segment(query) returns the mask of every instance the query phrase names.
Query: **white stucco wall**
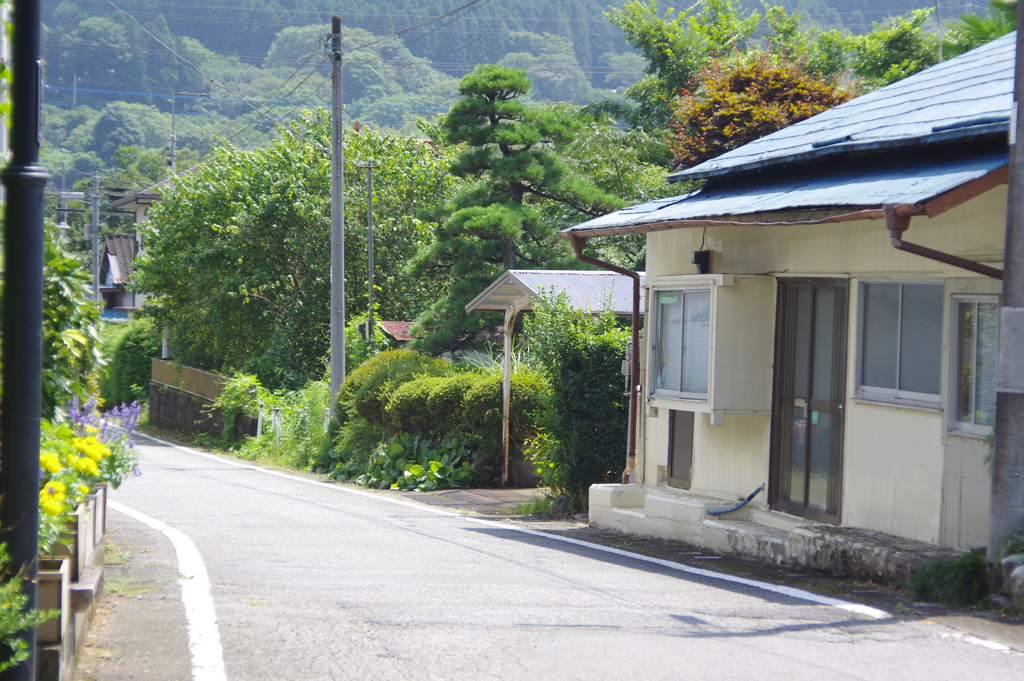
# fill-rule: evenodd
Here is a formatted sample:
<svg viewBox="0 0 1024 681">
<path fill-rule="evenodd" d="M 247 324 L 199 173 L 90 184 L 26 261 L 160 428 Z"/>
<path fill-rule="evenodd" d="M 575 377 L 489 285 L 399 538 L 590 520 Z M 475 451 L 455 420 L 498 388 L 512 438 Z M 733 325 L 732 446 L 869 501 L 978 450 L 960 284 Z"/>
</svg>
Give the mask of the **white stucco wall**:
<svg viewBox="0 0 1024 681">
<path fill-rule="evenodd" d="M 694 274 L 689 253 L 700 248 L 702 238 L 712 254 L 711 272 L 749 276 L 778 278 L 807 276 L 850 279 L 849 345 L 841 523 L 923 540 L 962 546 L 988 521 L 976 517 L 988 507 L 976 500 L 984 481 L 979 481 L 974 454 L 983 446 L 978 438 L 954 438 L 955 446 L 947 448 L 950 438 L 946 413 L 952 347 L 948 304 L 946 313 L 941 408 L 911 409 L 853 399 L 857 374 L 856 356 L 858 332 L 857 291 L 860 279 L 895 278 L 932 278 L 946 280 L 946 301 L 955 293 L 999 293 L 1000 282 L 892 248 L 884 220 L 806 226 L 780 227 L 735 226 L 655 232 L 648 235 L 647 282 L 657 282 L 659 277 Z M 732 498 L 744 496 L 768 479 L 770 416 L 766 414 L 725 414 L 722 425 L 712 425 L 710 414 L 700 413 L 695 416 L 693 492 Z M 1005 222 L 1006 189 L 1003 185 L 933 219 L 914 217 L 904 240 L 997 266 L 1001 265 Z M 662 398 L 646 401 L 641 450 L 644 482 L 649 485 L 665 484 L 668 447 L 668 408 L 685 406 Z M 743 342 L 755 354 L 774 344 L 774 329 L 761 318 L 744 333 L 742 323 L 732 329 L 729 356 L 741 356 Z M 971 493 L 958 488 L 955 495 L 972 500 L 953 511 L 942 498 L 964 459 Z M 774 326 L 774 301 L 772 297 L 767 323 Z M 721 351 L 715 362 L 731 361 Z M 756 503 L 765 503 L 768 495 L 761 495 Z M 730 296 L 742 291 L 739 287 L 730 289 Z M 655 417 L 649 407 L 658 406 Z"/>
</svg>

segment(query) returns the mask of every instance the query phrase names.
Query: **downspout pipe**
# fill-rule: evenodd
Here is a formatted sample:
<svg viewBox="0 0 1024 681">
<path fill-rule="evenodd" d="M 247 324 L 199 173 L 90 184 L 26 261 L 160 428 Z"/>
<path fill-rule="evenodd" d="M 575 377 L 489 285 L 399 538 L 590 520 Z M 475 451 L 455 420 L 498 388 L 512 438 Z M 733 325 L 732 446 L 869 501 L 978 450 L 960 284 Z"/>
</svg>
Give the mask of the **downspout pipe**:
<svg viewBox="0 0 1024 681">
<path fill-rule="evenodd" d="M 883 207 L 892 245 L 896 249 L 990 277 L 1002 280 L 1004 272 L 1000 269 L 902 240 L 903 234 L 910 228 L 910 217 L 923 211 L 923 207 L 916 204 L 906 204 L 894 205 L 890 204 Z"/>
<path fill-rule="evenodd" d="M 583 237 L 570 233 L 569 238 L 576 258 L 582 262 L 629 277 L 633 280 L 631 345 L 630 370 L 631 375 L 627 432 L 626 466 L 622 474 L 622 483 L 627 484 L 636 464 L 636 435 L 639 374 L 639 331 L 640 309 L 640 277 L 638 273 L 586 255 L 582 252 L 587 240 Z"/>
</svg>

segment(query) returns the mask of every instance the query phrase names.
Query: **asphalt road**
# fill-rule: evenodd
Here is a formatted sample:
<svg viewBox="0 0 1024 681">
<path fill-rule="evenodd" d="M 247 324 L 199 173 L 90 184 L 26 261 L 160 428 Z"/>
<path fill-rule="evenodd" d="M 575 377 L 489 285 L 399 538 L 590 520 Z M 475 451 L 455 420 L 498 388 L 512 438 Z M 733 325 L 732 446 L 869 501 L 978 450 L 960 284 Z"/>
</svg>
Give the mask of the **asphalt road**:
<svg viewBox="0 0 1024 681">
<path fill-rule="evenodd" d="M 901 619 L 737 582 L 518 529 L 510 524 L 468 517 L 361 490 L 258 469 L 240 463 L 168 446 L 140 445 L 142 474 L 112 494 L 111 523 L 153 547 L 157 560 L 137 564 L 183 573 L 179 588 L 121 598 L 122 628 L 137 661 L 124 658 L 119 675 L 98 673 L 87 678 L 208 679 L 215 681 L 413 679 L 522 680 L 731 679 L 1015 679 L 1024 678 L 1024 655 L 968 637 L 929 621 Z M 161 599 L 162 615 L 130 625 L 133 604 L 145 597 Z M 185 603 L 173 600 L 184 590 Z"/>
</svg>

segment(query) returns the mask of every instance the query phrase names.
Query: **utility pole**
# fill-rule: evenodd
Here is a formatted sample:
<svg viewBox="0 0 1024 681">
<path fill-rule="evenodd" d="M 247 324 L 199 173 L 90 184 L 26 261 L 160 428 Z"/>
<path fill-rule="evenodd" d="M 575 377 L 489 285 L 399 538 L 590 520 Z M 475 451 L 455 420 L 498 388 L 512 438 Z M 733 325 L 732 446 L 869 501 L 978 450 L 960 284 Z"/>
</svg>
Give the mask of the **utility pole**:
<svg viewBox="0 0 1024 681">
<path fill-rule="evenodd" d="M 2 321 L 2 393 L 0 403 L 0 541 L 7 543 L 11 562 L 2 579 L 20 581 L 28 610 L 36 608 L 38 525 L 43 300 L 43 239 L 44 193 L 49 174 L 39 163 L 40 133 L 40 63 L 41 3 L 37 0 L 14 0 L 13 79 L 11 87 L 11 161 L 1 172 L 8 193 L 3 232 L 4 259 Z M 20 633 L 27 646 L 27 659 L 0 674 L 3 681 L 32 681 L 36 667 L 36 630 L 33 626 Z"/>
<path fill-rule="evenodd" d="M 331 76 L 332 88 L 331 130 L 332 137 L 331 158 L 331 271 L 330 324 L 330 406 L 332 417 L 336 412 L 336 401 L 345 376 L 344 229 L 344 203 L 343 94 L 341 17 L 335 14 L 332 18 Z"/>
<path fill-rule="evenodd" d="M 367 169 L 367 218 L 368 240 L 368 308 L 367 335 L 369 345 L 372 350 L 374 346 L 375 339 L 374 318 L 374 261 L 373 238 L 373 187 L 372 178 L 373 170 L 379 166 L 375 165 L 373 159 L 369 159 L 367 163 L 360 167 Z"/>
<path fill-rule="evenodd" d="M 171 101 L 172 105 L 171 110 L 171 132 L 169 142 L 169 155 L 168 164 L 170 167 L 169 188 L 173 190 L 174 186 L 174 179 L 176 175 L 176 138 L 175 131 L 176 109 L 176 98 L 180 96 L 209 98 L 211 95 L 207 93 L 201 93 L 179 92 L 172 91 L 172 96 Z"/>
<path fill-rule="evenodd" d="M 99 240 L 100 231 L 99 216 L 99 206 L 100 202 L 99 181 L 100 173 L 99 169 L 94 169 L 92 191 L 90 198 L 92 211 L 91 216 L 91 223 L 88 229 L 91 237 L 92 257 L 93 301 L 98 303 L 101 298 L 99 276 L 100 269 Z"/>
<path fill-rule="evenodd" d="M 1024 31 L 1018 31 L 1016 41 L 1016 51 L 1013 114 L 1011 118 L 1009 161 L 1009 180 L 1000 330 L 995 437 L 995 454 L 993 463 L 989 537 L 987 556 L 991 564 L 997 557 L 1007 534 L 1024 515 L 1024 224 L 1024 156 L 1020 143 L 1024 138 L 1024 119 L 1019 104 L 1024 101 Z M 1024 26 L 1024 4 L 1018 4 L 1018 25 Z"/>
</svg>

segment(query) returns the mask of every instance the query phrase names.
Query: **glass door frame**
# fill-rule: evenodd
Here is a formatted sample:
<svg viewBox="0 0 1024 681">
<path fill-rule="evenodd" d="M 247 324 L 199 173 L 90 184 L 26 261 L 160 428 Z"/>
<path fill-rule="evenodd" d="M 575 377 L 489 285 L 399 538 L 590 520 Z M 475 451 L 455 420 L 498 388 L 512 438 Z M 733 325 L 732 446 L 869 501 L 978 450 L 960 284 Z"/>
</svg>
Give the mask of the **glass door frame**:
<svg viewBox="0 0 1024 681">
<path fill-rule="evenodd" d="M 815 278 L 788 278 L 778 280 L 776 314 L 775 343 L 770 449 L 769 505 L 773 509 L 819 522 L 839 524 L 841 517 L 843 450 L 843 437 L 845 422 L 846 375 L 848 353 L 849 281 L 845 279 Z M 831 420 L 827 458 L 827 499 L 824 509 L 809 505 L 811 446 L 804 447 L 804 488 L 796 500 L 791 493 L 792 450 L 796 337 L 796 294 L 800 288 L 812 290 L 810 329 L 814 329 L 815 302 L 818 289 L 828 288 L 834 290 L 831 360 L 831 400 L 813 400 L 809 392 L 806 400 L 808 413 L 828 411 Z M 813 341 L 810 346 L 809 367 L 813 367 Z M 812 381 L 813 368 L 808 368 L 808 382 Z M 804 428 L 811 429 L 809 419 Z M 805 441 L 810 443 L 812 439 L 808 434 Z"/>
</svg>

